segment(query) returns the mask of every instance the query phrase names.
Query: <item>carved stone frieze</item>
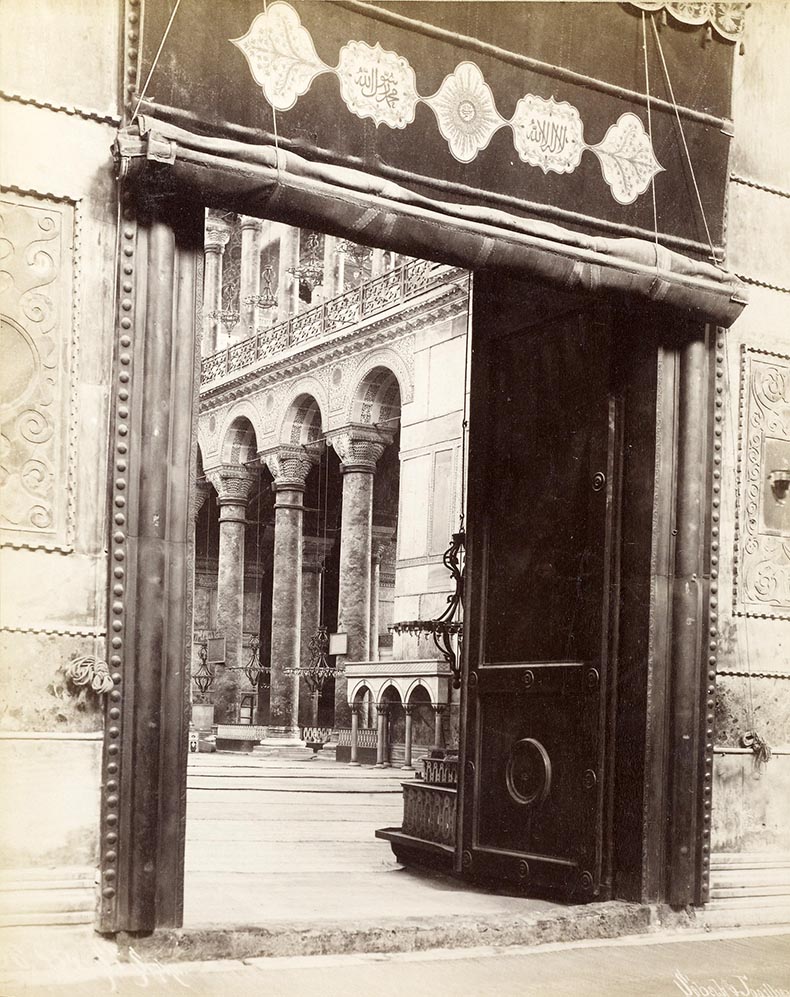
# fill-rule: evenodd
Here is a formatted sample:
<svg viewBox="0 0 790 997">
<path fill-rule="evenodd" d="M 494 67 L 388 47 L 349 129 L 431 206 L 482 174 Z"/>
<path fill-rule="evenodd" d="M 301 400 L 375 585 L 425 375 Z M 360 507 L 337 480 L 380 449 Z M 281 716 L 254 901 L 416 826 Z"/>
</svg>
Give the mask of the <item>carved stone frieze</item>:
<svg viewBox="0 0 790 997">
<path fill-rule="evenodd" d="M 3 372 L 0 399 L 0 537 L 3 545 L 70 551 L 73 545 L 75 504 L 74 477 L 76 457 L 77 409 L 76 383 L 78 355 L 75 275 L 78 267 L 79 235 L 75 205 L 63 199 L 57 201 L 5 191 L 0 196 L 0 366 Z"/>
<path fill-rule="evenodd" d="M 246 505 L 249 499 L 257 479 L 257 473 L 253 472 L 241 465 L 223 465 L 206 471 L 206 476 L 216 490 L 220 506 L 231 505 Z"/>
<path fill-rule="evenodd" d="M 268 468 L 274 479 L 275 489 L 300 489 L 304 488 L 307 476 L 318 458 L 318 447 L 314 451 L 298 446 L 282 446 L 260 455 L 262 461 Z"/>
<path fill-rule="evenodd" d="M 741 398 L 738 482 L 738 510 L 736 531 L 734 609 L 737 615 L 790 619 L 790 356 L 743 347 L 741 359 Z"/>
</svg>

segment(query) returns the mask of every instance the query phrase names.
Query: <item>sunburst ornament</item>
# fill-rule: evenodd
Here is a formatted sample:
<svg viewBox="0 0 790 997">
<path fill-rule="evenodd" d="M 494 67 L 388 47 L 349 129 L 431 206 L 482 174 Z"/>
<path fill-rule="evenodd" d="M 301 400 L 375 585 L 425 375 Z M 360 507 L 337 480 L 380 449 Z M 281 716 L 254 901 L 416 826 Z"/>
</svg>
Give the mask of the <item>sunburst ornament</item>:
<svg viewBox="0 0 790 997">
<path fill-rule="evenodd" d="M 475 63 L 463 62 L 457 66 L 453 73 L 445 78 L 437 93 L 425 100 L 435 114 L 440 131 L 448 143 L 452 155 L 461 162 L 468 163 L 475 159 L 479 152 L 487 147 L 494 133 L 507 123 L 497 111 L 491 89 L 484 79 L 481 71 Z"/>
</svg>

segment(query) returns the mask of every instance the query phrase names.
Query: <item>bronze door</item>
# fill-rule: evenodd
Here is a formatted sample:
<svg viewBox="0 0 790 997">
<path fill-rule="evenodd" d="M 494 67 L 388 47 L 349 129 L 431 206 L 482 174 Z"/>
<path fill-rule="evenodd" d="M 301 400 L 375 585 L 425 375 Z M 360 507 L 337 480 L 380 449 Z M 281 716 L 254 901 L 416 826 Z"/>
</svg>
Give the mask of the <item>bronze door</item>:
<svg viewBox="0 0 790 997">
<path fill-rule="evenodd" d="M 462 818 L 460 860 L 467 874 L 508 880 L 536 892 L 557 891 L 580 900 L 606 895 L 603 845 L 607 784 L 604 749 L 610 639 L 610 555 L 617 487 L 616 406 L 609 389 L 609 327 L 601 311 L 567 298 L 476 275 L 470 454 L 469 549 L 465 614 L 466 644 L 464 699 Z"/>
</svg>

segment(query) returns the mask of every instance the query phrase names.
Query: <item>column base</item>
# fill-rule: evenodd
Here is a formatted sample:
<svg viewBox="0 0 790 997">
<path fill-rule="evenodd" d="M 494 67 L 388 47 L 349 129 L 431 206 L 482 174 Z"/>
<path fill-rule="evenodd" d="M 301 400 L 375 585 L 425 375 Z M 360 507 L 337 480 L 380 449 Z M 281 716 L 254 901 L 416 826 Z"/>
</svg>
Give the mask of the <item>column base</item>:
<svg viewBox="0 0 790 997">
<path fill-rule="evenodd" d="M 361 767 L 361 763 L 357 761 L 349 761 L 347 764 L 350 766 L 357 767 Z"/>
<path fill-rule="evenodd" d="M 401 766 L 401 770 L 415 771 L 414 770 L 414 766 L 405 764 Z"/>
<path fill-rule="evenodd" d="M 305 743 L 300 735 L 300 731 L 298 727 L 273 726 L 269 725 L 266 732 L 267 737 L 260 742 L 262 746 L 293 747 L 305 747 Z"/>
</svg>

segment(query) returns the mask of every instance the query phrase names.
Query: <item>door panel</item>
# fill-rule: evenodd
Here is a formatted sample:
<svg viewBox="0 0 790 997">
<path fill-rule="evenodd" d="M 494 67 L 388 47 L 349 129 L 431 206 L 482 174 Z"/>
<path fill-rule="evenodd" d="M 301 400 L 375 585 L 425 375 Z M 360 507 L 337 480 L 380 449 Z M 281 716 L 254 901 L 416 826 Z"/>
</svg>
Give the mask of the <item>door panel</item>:
<svg viewBox="0 0 790 997">
<path fill-rule="evenodd" d="M 474 343 L 470 464 L 474 479 L 470 495 L 466 665 L 462 853 L 465 868 L 473 874 L 510 879 L 535 890 L 558 889 L 584 900 L 600 894 L 604 729 L 608 634 L 608 545 L 613 507 L 614 404 L 610 398 L 608 324 L 593 307 L 543 300 L 540 308 L 525 308 L 517 293 L 509 297 L 476 276 Z"/>
</svg>

